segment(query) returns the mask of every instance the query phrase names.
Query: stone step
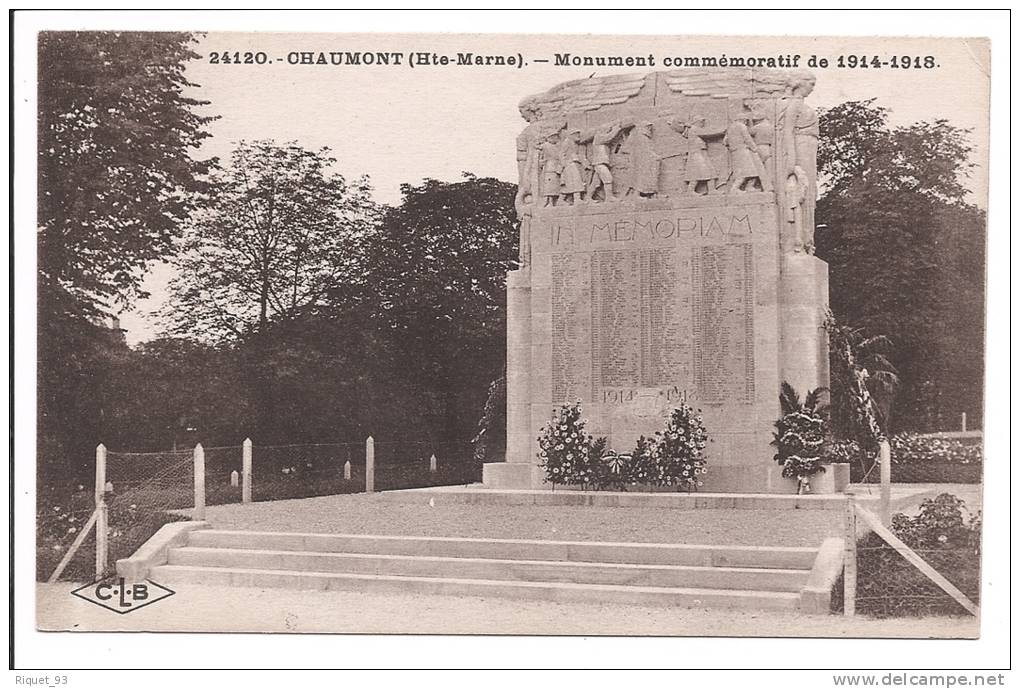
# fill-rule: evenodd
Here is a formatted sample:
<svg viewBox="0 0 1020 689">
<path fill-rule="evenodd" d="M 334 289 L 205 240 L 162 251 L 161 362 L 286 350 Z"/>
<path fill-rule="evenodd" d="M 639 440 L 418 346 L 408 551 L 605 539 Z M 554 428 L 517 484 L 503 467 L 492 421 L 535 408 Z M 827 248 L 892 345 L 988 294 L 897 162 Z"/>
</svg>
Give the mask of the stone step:
<svg viewBox="0 0 1020 689">
<path fill-rule="evenodd" d="M 190 584 L 296 589 L 300 590 L 377 592 L 415 595 L 430 594 L 511 598 L 519 600 L 541 600 L 563 602 L 688 607 L 796 610 L 799 597 L 797 593 L 766 591 L 744 591 L 704 588 L 680 588 L 581 583 L 514 581 L 344 573 L 168 565 L 154 567 L 151 578 L 167 586 Z"/>
<path fill-rule="evenodd" d="M 660 565 L 715 567 L 746 567 L 764 569 L 788 569 L 811 570 L 818 548 L 593 542 L 363 535 L 338 534 L 231 531 L 204 529 L 190 532 L 187 545 L 198 548 L 216 548 L 306 552 L 475 558 L 507 560 L 531 560 L 617 564 Z"/>
<path fill-rule="evenodd" d="M 658 565 L 457 557 L 240 549 L 189 546 L 170 550 L 168 565 L 253 570 L 282 570 L 327 573 L 339 573 L 540 582 L 564 582 L 655 587 L 674 587 L 799 592 L 806 582 L 809 572 L 802 569 L 773 569 L 676 565 Z"/>
</svg>

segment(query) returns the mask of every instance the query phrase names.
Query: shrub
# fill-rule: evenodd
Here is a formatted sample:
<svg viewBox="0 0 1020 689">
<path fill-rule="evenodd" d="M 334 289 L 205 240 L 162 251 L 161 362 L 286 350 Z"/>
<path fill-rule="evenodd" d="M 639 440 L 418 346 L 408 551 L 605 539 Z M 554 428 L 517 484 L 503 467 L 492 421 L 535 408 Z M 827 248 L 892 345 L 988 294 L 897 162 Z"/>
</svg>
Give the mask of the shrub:
<svg viewBox="0 0 1020 689">
<path fill-rule="evenodd" d="M 657 475 L 655 448 L 656 444 L 655 440 L 642 435 L 638 439 L 631 456 L 627 473 L 631 485 L 645 484 L 650 485 L 654 483 Z"/>
<path fill-rule="evenodd" d="M 975 557 L 980 557 L 980 538 L 981 516 L 980 511 L 965 521 L 964 514 L 966 507 L 963 500 L 951 494 L 943 493 L 936 497 L 925 499 L 921 504 L 918 515 L 912 518 L 902 514 L 894 515 L 891 526 L 892 530 L 905 544 L 915 549 L 948 548 L 959 548 L 970 549 Z"/>
<path fill-rule="evenodd" d="M 969 444 L 953 438 L 944 438 L 907 433 L 901 433 L 890 438 L 893 482 L 979 483 L 981 479 L 982 458 L 982 448 L 980 444 Z M 847 462 L 851 464 L 852 481 L 878 481 L 878 470 L 872 470 L 877 458 L 875 454 L 863 451 L 856 441 L 840 440 L 829 444 L 826 450 L 826 459 L 830 462 Z"/>
<path fill-rule="evenodd" d="M 825 448 L 825 461 L 828 463 L 851 463 L 864 461 L 867 457 L 855 440 L 835 440 L 829 442 Z"/>
<path fill-rule="evenodd" d="M 902 433 L 890 437 L 893 464 L 908 464 L 938 462 L 963 465 L 982 463 L 982 448 L 980 444 L 966 444 L 956 439 L 925 436 L 909 433 Z"/>
<path fill-rule="evenodd" d="M 700 413 L 681 401 L 680 406 L 673 410 L 664 432 L 656 433 L 656 441 L 652 450 L 654 465 L 653 479 L 656 484 L 661 486 L 674 485 L 691 490 L 703 485 L 703 480 L 699 477 L 707 473 L 706 460 L 704 452 L 708 438 Z"/>
<path fill-rule="evenodd" d="M 889 438 L 893 464 L 927 464 L 936 462 L 959 465 L 980 465 L 983 460 L 982 446 L 978 444 L 967 444 L 957 439 L 926 436 L 910 433 L 900 433 Z M 830 443 L 827 449 L 827 460 L 832 461 L 850 462 L 875 458 L 873 453 L 865 453 L 855 440 L 840 440 Z"/>
<path fill-rule="evenodd" d="M 556 412 L 550 424 L 543 428 L 538 439 L 540 448 L 540 465 L 545 468 L 547 479 L 551 484 L 582 485 L 594 484 L 598 473 L 597 462 L 590 461 L 593 440 L 585 430 L 585 424 L 581 417 L 581 407 L 579 403 L 564 405 Z"/>
<path fill-rule="evenodd" d="M 482 416 L 478 423 L 478 432 L 472 440 L 474 447 L 474 455 L 478 463 L 484 463 L 488 461 L 499 461 L 506 451 L 506 378 L 505 373 L 490 384 Z"/>
</svg>

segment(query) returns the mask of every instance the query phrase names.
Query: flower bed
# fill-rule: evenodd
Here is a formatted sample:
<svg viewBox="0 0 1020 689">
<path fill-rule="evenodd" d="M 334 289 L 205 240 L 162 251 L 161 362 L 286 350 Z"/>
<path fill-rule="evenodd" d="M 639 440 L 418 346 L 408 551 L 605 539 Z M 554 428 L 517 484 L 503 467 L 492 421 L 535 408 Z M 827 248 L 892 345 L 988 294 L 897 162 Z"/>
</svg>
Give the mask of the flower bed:
<svg viewBox="0 0 1020 689">
<path fill-rule="evenodd" d="M 890 437 L 891 455 L 891 476 L 893 482 L 906 483 L 981 483 L 983 456 L 981 445 L 967 443 L 954 439 L 903 433 Z M 849 462 L 851 467 L 851 482 L 876 482 L 880 479 L 878 467 L 873 468 L 876 456 L 862 451 L 856 441 L 840 441 L 829 445 L 827 459 L 833 462 Z"/>
</svg>

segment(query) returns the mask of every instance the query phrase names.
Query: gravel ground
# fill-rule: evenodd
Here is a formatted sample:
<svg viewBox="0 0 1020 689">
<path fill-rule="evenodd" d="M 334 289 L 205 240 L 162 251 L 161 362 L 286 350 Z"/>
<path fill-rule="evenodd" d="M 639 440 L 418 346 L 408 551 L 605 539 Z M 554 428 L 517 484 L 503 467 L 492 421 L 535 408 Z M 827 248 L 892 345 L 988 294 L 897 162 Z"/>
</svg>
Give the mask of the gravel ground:
<svg viewBox="0 0 1020 689">
<path fill-rule="evenodd" d="M 978 622 L 973 618 L 922 618 L 878 619 L 779 612 L 684 609 L 511 600 L 487 598 L 423 595 L 386 595 L 346 592 L 312 592 L 182 585 L 172 597 L 126 615 L 118 615 L 70 595 L 73 584 L 37 584 L 37 628 L 49 631 L 249 631 L 315 633 L 616 635 L 973 638 L 978 635 Z"/>
<path fill-rule="evenodd" d="M 378 496 L 359 494 L 237 505 L 207 507 L 207 519 L 216 529 L 245 530 L 528 539 L 748 545 L 818 546 L 826 536 L 841 534 L 842 511 L 792 510 L 771 511 L 710 509 L 689 511 L 663 508 L 614 508 L 583 506 L 561 506 L 413 505 L 385 501 Z"/>
</svg>

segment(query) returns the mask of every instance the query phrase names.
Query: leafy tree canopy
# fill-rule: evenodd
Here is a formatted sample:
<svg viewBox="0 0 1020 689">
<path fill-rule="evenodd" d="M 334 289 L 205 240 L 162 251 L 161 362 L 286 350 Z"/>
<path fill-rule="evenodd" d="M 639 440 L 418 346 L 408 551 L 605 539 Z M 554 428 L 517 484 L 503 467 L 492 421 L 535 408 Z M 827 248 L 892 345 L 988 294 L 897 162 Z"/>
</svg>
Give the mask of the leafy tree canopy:
<svg viewBox="0 0 1020 689">
<path fill-rule="evenodd" d="M 943 119 L 890 128 L 888 124 L 888 110 L 875 104 L 875 98 L 864 101 L 850 101 L 823 112 L 820 121 L 819 171 L 827 189 L 825 197 L 830 198 L 877 190 L 916 193 L 928 199 L 950 203 L 963 203 L 967 195 L 965 180 L 973 166 L 969 159 L 972 148 L 968 141 L 969 131 L 958 128 Z"/>
<path fill-rule="evenodd" d="M 513 208 L 514 185 L 497 180 L 465 174 L 465 181 L 454 183 L 427 180 L 420 186 L 403 185 L 404 203 L 387 211 L 372 250 L 370 268 L 378 296 L 376 315 L 390 331 L 398 333 L 413 346 L 442 346 L 445 341 L 465 348 L 501 335 L 505 325 L 505 272 L 516 264 L 517 225 Z"/>
<path fill-rule="evenodd" d="M 371 200 L 367 177 L 350 182 L 332 169 L 336 162 L 328 148 L 312 151 L 293 143 L 279 144 L 272 141 L 241 142 L 232 153 L 228 167 L 213 174 L 209 201 L 189 224 L 175 280 L 171 286 L 172 299 L 165 313 L 172 331 L 215 341 L 265 331 L 270 321 L 286 320 L 323 306 L 331 292 L 353 283 L 365 284 L 362 253 L 366 238 L 373 233 L 379 212 Z"/>
<path fill-rule="evenodd" d="M 71 299 L 42 300 L 57 313 L 100 311 L 117 303 L 124 304 L 141 295 L 141 280 L 148 262 L 167 256 L 203 185 L 201 180 L 210 163 L 196 159 L 195 150 L 209 134 L 202 128 L 214 118 L 197 112 L 205 103 L 186 94 L 193 85 L 184 76 L 185 63 L 199 56 L 190 49 L 196 39 L 191 33 L 87 32 L 42 32 L 39 37 L 39 267 L 41 292 L 64 291 Z"/>
<path fill-rule="evenodd" d="M 966 177 L 971 168 L 968 132 L 939 119 L 895 128 L 888 126 L 888 112 L 871 101 L 844 103 L 820 115 L 819 169 L 824 191 L 817 205 L 817 252 L 830 266 L 830 305 L 839 322 L 869 336 L 887 335 L 889 362 L 900 372 L 900 384 L 891 418 L 893 432 L 899 429 L 936 430 L 956 425 L 961 411 L 980 417 L 983 379 L 985 213 L 967 202 Z"/>
<path fill-rule="evenodd" d="M 373 283 L 369 303 L 373 321 L 380 335 L 391 341 L 404 359 L 414 365 L 404 372 L 411 385 L 424 391 L 438 432 L 450 438 L 473 433 L 472 427 L 484 403 L 488 384 L 502 373 L 505 348 L 505 273 L 516 265 L 518 232 L 513 203 L 516 185 L 465 173 L 463 181 L 451 183 L 429 179 L 417 186 L 403 185 L 403 203 L 387 210 L 369 256 L 368 267 Z"/>
</svg>

